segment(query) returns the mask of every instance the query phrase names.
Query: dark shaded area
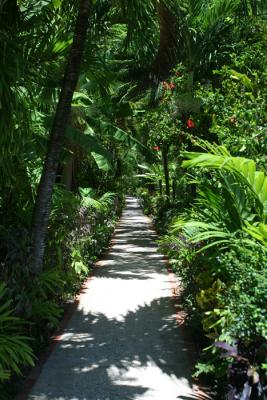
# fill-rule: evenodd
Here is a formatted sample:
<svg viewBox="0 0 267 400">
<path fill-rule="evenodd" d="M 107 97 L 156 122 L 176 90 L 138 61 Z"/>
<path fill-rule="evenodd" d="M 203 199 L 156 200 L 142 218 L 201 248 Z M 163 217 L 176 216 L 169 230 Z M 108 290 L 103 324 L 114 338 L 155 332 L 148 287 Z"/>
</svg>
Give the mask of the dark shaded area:
<svg viewBox="0 0 267 400">
<path fill-rule="evenodd" d="M 160 28 L 160 41 L 158 51 L 154 61 L 151 69 L 154 74 L 160 79 L 165 78 L 171 68 L 177 61 L 177 22 L 175 17 L 170 9 L 165 5 L 163 1 L 160 1 L 158 5 L 158 13 Z"/>
</svg>

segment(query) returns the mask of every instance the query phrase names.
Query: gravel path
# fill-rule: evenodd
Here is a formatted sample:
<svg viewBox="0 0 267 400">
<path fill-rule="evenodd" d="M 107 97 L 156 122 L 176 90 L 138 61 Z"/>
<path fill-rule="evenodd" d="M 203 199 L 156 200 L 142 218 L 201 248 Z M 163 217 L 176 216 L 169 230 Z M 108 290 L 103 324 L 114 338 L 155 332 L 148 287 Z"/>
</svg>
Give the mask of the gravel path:
<svg viewBox="0 0 267 400">
<path fill-rule="evenodd" d="M 122 217 L 117 227 L 111 248 L 105 258 L 99 263 L 101 267 L 97 270 L 81 298 L 78 308 L 73 315 L 58 344 L 44 366 L 41 374 L 27 399 L 32 400 L 162 400 L 191 399 L 195 398 L 190 382 L 186 347 L 180 335 L 176 321 L 174 307 L 171 297 L 170 284 L 162 256 L 157 251 L 154 232 L 150 229 L 149 220 L 143 214 L 135 198 L 128 197 Z"/>
</svg>

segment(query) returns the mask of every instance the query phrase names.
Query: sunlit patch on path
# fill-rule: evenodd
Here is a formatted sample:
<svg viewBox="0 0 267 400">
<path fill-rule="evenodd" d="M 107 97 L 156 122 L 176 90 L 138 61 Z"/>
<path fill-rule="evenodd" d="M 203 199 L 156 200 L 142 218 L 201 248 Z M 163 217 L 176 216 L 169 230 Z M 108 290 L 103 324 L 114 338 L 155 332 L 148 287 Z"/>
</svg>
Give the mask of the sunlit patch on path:
<svg viewBox="0 0 267 400">
<path fill-rule="evenodd" d="M 30 395 L 28 400 L 161 400 L 194 399 L 187 359 L 187 349 L 181 337 L 175 318 L 175 313 L 171 297 L 170 283 L 165 269 L 163 256 L 157 253 L 154 233 L 150 228 L 148 219 L 143 215 L 136 199 L 128 197 L 126 206 L 112 242 L 111 248 L 103 260 L 99 261 L 99 267 L 87 288 L 81 297 L 79 305 L 63 334 L 56 348 L 44 366 L 41 374 Z"/>
</svg>

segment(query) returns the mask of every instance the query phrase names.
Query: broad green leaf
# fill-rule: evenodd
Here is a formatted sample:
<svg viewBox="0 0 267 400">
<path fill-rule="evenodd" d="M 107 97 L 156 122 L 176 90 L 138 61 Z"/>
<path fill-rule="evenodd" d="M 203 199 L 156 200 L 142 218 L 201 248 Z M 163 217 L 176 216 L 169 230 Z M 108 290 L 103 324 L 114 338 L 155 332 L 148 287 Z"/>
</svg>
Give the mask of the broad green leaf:
<svg viewBox="0 0 267 400">
<path fill-rule="evenodd" d="M 96 160 L 96 155 L 99 155 L 97 163 L 101 164 L 103 170 L 103 166 L 107 171 L 110 167 L 111 163 L 111 156 L 109 152 L 105 148 L 97 139 L 96 136 L 89 134 L 84 133 L 73 127 L 69 126 L 67 129 L 66 134 L 67 138 L 69 139 L 81 147 L 87 152 L 91 153 Z M 104 159 L 105 161 L 105 168 L 104 165 Z M 90 132 L 94 132 L 91 129 Z"/>
<path fill-rule="evenodd" d="M 267 178 L 262 171 L 256 171 L 256 163 L 252 160 L 240 157 L 232 157 L 226 150 L 223 146 L 214 147 L 217 154 L 208 153 L 184 152 L 184 156 L 189 159 L 183 162 L 183 167 L 188 168 L 196 167 L 201 168 L 220 169 L 227 172 L 231 172 L 236 178 L 237 185 L 245 185 L 248 189 L 250 193 L 256 200 L 262 208 L 262 216 L 265 220 L 267 216 Z M 223 154 L 219 156 L 218 152 Z"/>
<path fill-rule="evenodd" d="M 101 154 L 93 152 L 91 152 L 92 155 L 95 161 L 98 166 L 99 169 L 105 171 L 109 171 L 111 169 L 111 165 L 106 157 Z"/>
</svg>

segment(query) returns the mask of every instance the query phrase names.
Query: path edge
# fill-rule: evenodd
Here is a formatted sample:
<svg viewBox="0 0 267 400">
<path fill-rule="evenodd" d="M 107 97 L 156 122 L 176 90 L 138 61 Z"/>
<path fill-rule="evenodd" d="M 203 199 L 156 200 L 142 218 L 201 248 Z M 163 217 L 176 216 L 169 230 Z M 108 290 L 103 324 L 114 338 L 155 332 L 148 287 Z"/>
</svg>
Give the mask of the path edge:
<svg viewBox="0 0 267 400">
<path fill-rule="evenodd" d="M 79 292 L 75 295 L 72 303 L 67 305 L 62 319 L 61 320 L 58 327 L 55 331 L 51 336 L 45 348 L 41 353 L 37 360 L 35 365 L 25 377 L 25 381 L 22 385 L 21 390 L 11 400 L 28 400 L 31 391 L 39 378 L 41 374 L 45 364 L 54 351 L 55 351 L 56 347 L 61 340 L 65 330 L 75 312 L 78 308 L 82 297 L 85 292 L 89 290 L 91 281 L 94 277 L 94 274 L 97 269 L 101 267 L 101 262 L 105 257 L 111 248 L 115 235 L 116 228 L 120 221 L 122 217 L 122 212 L 121 212 L 106 247 L 103 250 L 100 257 L 91 267 L 90 275 L 86 278 L 80 287 Z"/>
<path fill-rule="evenodd" d="M 162 254 L 165 267 L 167 271 L 170 286 L 171 298 L 174 305 L 175 313 L 175 319 L 180 331 L 183 340 L 190 352 L 187 356 L 189 362 L 191 367 L 195 360 L 197 350 L 193 340 L 189 333 L 188 329 L 184 325 L 185 312 L 182 310 L 180 297 L 179 294 L 179 285 L 177 281 L 177 277 L 173 271 L 168 258 L 165 254 Z M 196 400 L 212 400 L 208 391 L 208 390 L 198 383 L 193 381 L 193 390 Z M 155 227 L 153 219 L 149 215 L 144 214 L 146 217 L 151 230 L 156 235 L 157 239 L 161 238 Z M 143 212 L 144 212 L 139 200 L 138 198 L 138 202 Z"/>
</svg>

